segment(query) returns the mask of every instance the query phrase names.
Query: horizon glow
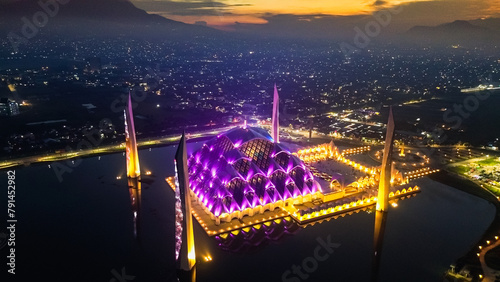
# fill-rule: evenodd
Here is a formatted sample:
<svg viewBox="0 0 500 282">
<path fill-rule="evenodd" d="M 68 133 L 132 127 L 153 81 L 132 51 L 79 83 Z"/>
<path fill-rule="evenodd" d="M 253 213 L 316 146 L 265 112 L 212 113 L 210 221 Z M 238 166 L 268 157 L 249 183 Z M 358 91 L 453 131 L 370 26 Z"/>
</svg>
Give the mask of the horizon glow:
<svg viewBox="0 0 500 282">
<path fill-rule="evenodd" d="M 412 24 L 422 24 L 457 20 L 462 19 L 467 20 L 483 18 L 494 16 L 500 16 L 500 3 L 484 0 L 385 0 L 340 0 L 336 1 L 324 0 L 307 1 L 295 0 L 277 0 L 273 1 L 257 0 L 223 0 L 215 1 L 209 0 L 189 1 L 167 0 L 131 0 L 136 6 L 150 13 L 160 15 L 170 19 L 192 24 L 199 22 L 206 22 L 208 26 L 218 27 L 223 29 L 235 24 L 236 22 L 246 24 L 266 24 L 272 15 L 317 16 L 351 16 L 368 15 L 379 10 L 391 8 L 401 5 L 410 10 Z M 447 8 L 447 13 L 440 9 L 442 17 L 436 14 L 436 7 Z M 311 19 L 306 17 L 305 22 Z"/>
</svg>

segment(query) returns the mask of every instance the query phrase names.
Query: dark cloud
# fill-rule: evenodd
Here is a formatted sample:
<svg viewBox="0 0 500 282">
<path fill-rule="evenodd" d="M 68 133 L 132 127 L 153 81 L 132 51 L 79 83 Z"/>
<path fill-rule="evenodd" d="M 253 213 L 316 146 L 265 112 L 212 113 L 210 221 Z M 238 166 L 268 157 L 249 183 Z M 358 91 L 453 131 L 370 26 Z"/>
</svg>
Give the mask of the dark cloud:
<svg viewBox="0 0 500 282">
<path fill-rule="evenodd" d="M 167 15 L 192 16 L 230 15 L 231 13 L 227 11 L 232 7 L 253 6 L 250 4 L 228 4 L 221 2 L 207 0 L 195 1 L 186 1 L 180 2 L 168 0 L 164 1 L 152 1 L 148 0 L 144 1 L 138 0 L 131 0 L 138 7 L 152 13 Z"/>
<path fill-rule="evenodd" d="M 360 25 L 368 18 L 366 15 L 344 16 L 336 16 L 321 14 L 298 15 L 288 14 L 273 15 L 267 14 L 263 17 L 267 22 L 267 24 L 238 24 L 234 25 L 235 30 L 243 32 L 270 35 L 278 37 L 305 38 L 332 38 L 345 40 L 353 37 L 352 36 L 353 27 Z"/>
<path fill-rule="evenodd" d="M 380 15 L 387 15 L 381 19 L 388 22 L 381 30 L 381 39 L 385 36 L 402 34 L 411 28 L 417 25 L 422 25 L 433 26 L 462 19 L 466 20 L 479 14 L 486 14 L 490 7 L 485 0 L 439 0 L 407 3 L 397 7 L 388 7 L 380 0 L 370 3 L 380 4 L 374 9 L 378 11 L 385 11 L 385 13 L 378 13 L 361 15 L 343 16 L 327 15 L 323 14 L 309 15 L 302 15 L 284 14 L 276 15 L 268 14 L 260 16 L 268 22 L 265 24 L 242 24 L 235 26 L 235 30 L 265 34 L 269 34 L 275 36 L 318 37 L 346 40 L 352 40 L 356 34 L 355 27 L 363 31 L 368 23 L 378 22 Z"/>
<path fill-rule="evenodd" d="M 196 8 L 181 10 L 169 12 L 163 12 L 166 14 L 181 16 L 208 16 L 219 15 L 217 16 L 226 15 L 232 15 L 232 13 L 227 11 L 227 9 L 223 8 L 217 8 L 213 7 L 211 8 Z"/>
<path fill-rule="evenodd" d="M 453 21 L 458 20 L 469 20 L 478 18 L 482 16 L 490 15 L 495 11 L 495 7 L 499 5 L 493 1 L 485 0 L 435 0 L 433 1 L 414 2 L 403 4 L 400 8 L 402 12 L 394 17 L 394 22 L 403 27 L 409 28 L 415 25 L 424 25 L 431 26 Z"/>
<path fill-rule="evenodd" d="M 172 16 L 186 16 L 199 17 L 202 21 L 204 16 L 251 16 L 265 20 L 269 23 L 261 25 L 261 27 L 283 26 L 283 28 L 294 27 L 311 30 L 320 29 L 337 30 L 338 26 L 348 27 L 360 17 L 366 17 L 367 21 L 374 20 L 373 16 L 365 14 L 344 17 L 331 15 L 284 15 L 263 13 L 243 15 L 239 13 L 232 13 L 240 6 L 254 6 L 250 4 L 228 4 L 223 0 L 188 0 L 182 1 L 164 0 L 131 0 L 136 6 L 149 12 L 167 17 Z M 490 0 L 426 0 L 428 1 L 408 2 L 391 11 L 391 23 L 383 30 L 399 32 L 403 32 L 416 25 L 435 25 L 460 19 L 467 20 L 483 17 L 500 15 L 500 4 Z M 384 10 L 392 6 L 388 0 L 367 0 L 375 10 Z M 364 22 L 357 22 L 356 26 L 364 27 Z M 400 12 L 393 13 L 395 9 Z"/>
<path fill-rule="evenodd" d="M 387 4 L 387 1 L 381 0 L 377 0 L 371 5 L 376 6 L 381 6 Z"/>
<path fill-rule="evenodd" d="M 17 2 L 19 2 L 19 0 L 0 0 L 0 5 L 9 4 Z"/>
<path fill-rule="evenodd" d="M 197 21 L 196 20 L 195 25 L 207 26 L 207 22 L 205 21 Z"/>
</svg>

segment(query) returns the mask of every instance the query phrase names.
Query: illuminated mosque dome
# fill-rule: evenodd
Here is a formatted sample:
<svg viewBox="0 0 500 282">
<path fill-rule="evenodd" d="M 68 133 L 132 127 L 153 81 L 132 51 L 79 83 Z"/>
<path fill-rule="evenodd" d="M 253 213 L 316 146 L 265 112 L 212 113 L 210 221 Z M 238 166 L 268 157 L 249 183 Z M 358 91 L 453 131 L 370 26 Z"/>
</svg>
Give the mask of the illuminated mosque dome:
<svg viewBox="0 0 500 282">
<path fill-rule="evenodd" d="M 265 209 L 274 209 L 275 204 L 282 206 L 284 202 L 288 202 L 306 197 L 319 191 L 319 187 L 312 174 L 302 161 L 281 144 L 276 143 L 264 129 L 252 127 L 244 128 L 236 127 L 210 140 L 200 149 L 191 155 L 188 160 L 189 181 L 191 189 L 203 205 L 216 217 L 226 214 L 230 214 L 248 209 L 252 210 L 260 206 L 260 213 Z"/>
</svg>

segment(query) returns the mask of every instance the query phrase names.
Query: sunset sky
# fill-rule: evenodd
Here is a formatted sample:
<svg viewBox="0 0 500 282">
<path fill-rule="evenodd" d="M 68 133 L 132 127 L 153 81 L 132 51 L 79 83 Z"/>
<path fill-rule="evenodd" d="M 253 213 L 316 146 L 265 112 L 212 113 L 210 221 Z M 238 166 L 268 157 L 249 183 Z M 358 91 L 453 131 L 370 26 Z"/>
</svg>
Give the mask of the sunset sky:
<svg viewBox="0 0 500 282">
<path fill-rule="evenodd" d="M 344 16 L 367 15 L 379 10 L 400 6 L 403 10 L 407 24 L 412 25 L 433 25 L 460 19 L 465 20 L 500 16 L 500 1 L 482 0 L 219 0 L 215 1 L 209 0 L 190 0 L 186 1 L 166 0 L 131 0 L 136 6 L 149 12 L 161 15 L 168 18 L 189 23 L 205 21 L 208 25 L 215 26 L 231 25 L 237 22 L 241 23 L 266 24 L 271 16 L 284 14 L 296 16 Z"/>
</svg>

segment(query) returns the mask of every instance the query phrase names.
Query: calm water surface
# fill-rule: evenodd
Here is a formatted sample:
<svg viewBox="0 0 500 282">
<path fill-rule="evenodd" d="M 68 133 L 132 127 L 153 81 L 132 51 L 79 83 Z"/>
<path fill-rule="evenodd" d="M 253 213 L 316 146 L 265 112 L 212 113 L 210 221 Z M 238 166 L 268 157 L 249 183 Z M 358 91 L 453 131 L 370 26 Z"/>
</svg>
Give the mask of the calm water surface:
<svg viewBox="0 0 500 282">
<path fill-rule="evenodd" d="M 172 176 L 175 146 L 140 151 L 142 171 L 151 170 L 154 175 L 143 178 L 139 238 L 134 238 L 132 209 L 125 174 L 125 159 L 122 153 L 84 159 L 72 172 L 63 174 L 63 181 L 59 182 L 53 170 L 46 165 L 35 165 L 16 169 L 17 180 L 16 276 L 4 281 L 115 281 L 115 274 L 125 272 L 132 281 L 175 281 L 174 260 L 174 224 L 173 193 L 164 180 L 168 176 Z M 304 228 L 293 226 L 287 230 L 278 225 L 251 245 L 239 241 L 223 248 L 219 247 L 217 239 L 208 237 L 195 221 L 196 250 L 198 254 L 197 281 L 282 281 L 283 273 L 313 256 L 319 240 L 335 242 L 339 246 L 304 279 L 292 274 L 288 276 L 297 278 L 289 281 L 370 281 L 373 246 L 374 213 L 361 212 Z M 440 281 L 443 273 L 453 261 L 468 251 L 481 236 L 493 219 L 494 207 L 485 201 L 429 179 L 420 179 L 413 182 L 422 188 L 422 192 L 408 200 L 400 201 L 398 208 L 391 208 L 387 218 L 380 270 L 380 281 Z M 4 267 L 6 262 L 7 248 L 0 251 Z M 6 171 L 1 171 L 1 181 L 7 182 Z M 191 143 L 191 151 L 199 147 L 202 143 Z M 212 256 L 212 262 L 204 262 L 203 256 Z M 1 206 L 5 207 L 7 200 L 5 192 Z M 119 180 L 115 178 L 120 175 L 124 177 Z"/>
</svg>

